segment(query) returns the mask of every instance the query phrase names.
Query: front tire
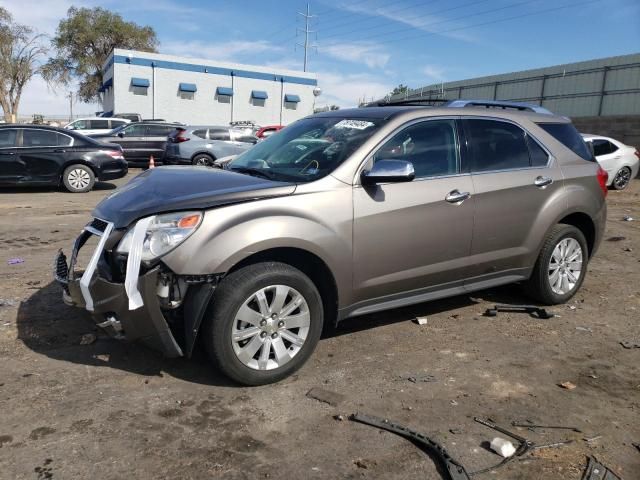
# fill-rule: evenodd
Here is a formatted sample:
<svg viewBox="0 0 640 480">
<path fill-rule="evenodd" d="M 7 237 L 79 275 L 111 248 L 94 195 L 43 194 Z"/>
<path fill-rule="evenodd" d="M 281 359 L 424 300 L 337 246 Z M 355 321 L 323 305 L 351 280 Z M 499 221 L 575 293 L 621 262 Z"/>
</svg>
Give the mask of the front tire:
<svg viewBox="0 0 640 480">
<path fill-rule="evenodd" d="M 274 383 L 290 375 L 302 366 L 313 352 L 321 335 L 323 323 L 322 299 L 313 282 L 301 271 L 287 264 L 276 262 L 263 262 L 244 267 L 226 276 L 216 289 L 207 313 L 203 339 L 212 362 L 217 369 L 238 383 L 251 386 Z"/>
<path fill-rule="evenodd" d="M 625 166 L 620 169 L 616 174 L 612 182 L 611 186 L 616 190 L 623 190 L 629 185 L 631 178 L 632 173 L 630 168 Z"/>
<path fill-rule="evenodd" d="M 76 164 L 68 167 L 65 170 L 62 177 L 63 184 L 68 191 L 72 193 L 84 193 L 92 190 L 95 183 L 95 175 L 90 167 L 80 164 Z"/>
<path fill-rule="evenodd" d="M 532 274 L 525 287 L 530 296 L 545 305 L 554 305 L 564 303 L 570 299 L 579 289 L 585 278 L 588 261 L 588 249 L 586 240 L 582 232 L 572 225 L 558 224 L 549 233 L 542 247 Z"/>
<path fill-rule="evenodd" d="M 193 165 L 198 166 L 206 166 L 210 167 L 214 165 L 214 163 L 215 159 L 211 156 L 207 154 L 198 154 L 193 158 L 192 163 Z"/>
</svg>

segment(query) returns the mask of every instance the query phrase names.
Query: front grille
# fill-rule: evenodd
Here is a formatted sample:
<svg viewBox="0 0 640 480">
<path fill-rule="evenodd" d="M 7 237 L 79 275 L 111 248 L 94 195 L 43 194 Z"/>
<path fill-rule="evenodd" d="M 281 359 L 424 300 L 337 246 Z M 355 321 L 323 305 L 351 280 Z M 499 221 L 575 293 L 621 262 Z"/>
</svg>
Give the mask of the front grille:
<svg viewBox="0 0 640 480">
<path fill-rule="evenodd" d="M 108 223 L 100 219 L 96 218 L 88 225 L 91 227 L 96 230 L 100 232 L 104 232 L 108 224 Z"/>
</svg>

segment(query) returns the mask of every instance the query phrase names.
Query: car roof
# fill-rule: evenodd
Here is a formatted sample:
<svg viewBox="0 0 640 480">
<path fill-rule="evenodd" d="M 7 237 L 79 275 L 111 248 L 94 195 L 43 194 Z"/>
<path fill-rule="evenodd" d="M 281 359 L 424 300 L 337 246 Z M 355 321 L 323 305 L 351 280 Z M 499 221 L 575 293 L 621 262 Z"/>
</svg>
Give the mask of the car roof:
<svg viewBox="0 0 640 480">
<path fill-rule="evenodd" d="M 130 122 L 130 120 L 128 119 L 117 117 L 97 117 L 93 116 L 95 117 L 83 117 L 77 118 L 68 123 L 72 123 L 78 120 L 120 120 L 126 122 Z"/>
<path fill-rule="evenodd" d="M 187 130 L 204 129 L 212 129 L 217 128 L 222 129 L 226 129 L 235 128 L 233 127 L 222 125 L 190 125 L 184 126 L 184 125 L 180 127 L 182 128 L 186 128 Z"/>
<path fill-rule="evenodd" d="M 57 131 L 61 133 L 67 134 L 73 131 L 71 131 L 60 127 L 51 126 L 49 125 L 29 124 L 8 123 L 10 124 L 0 124 L 0 129 L 15 128 L 24 128 L 37 129 Z"/>
</svg>

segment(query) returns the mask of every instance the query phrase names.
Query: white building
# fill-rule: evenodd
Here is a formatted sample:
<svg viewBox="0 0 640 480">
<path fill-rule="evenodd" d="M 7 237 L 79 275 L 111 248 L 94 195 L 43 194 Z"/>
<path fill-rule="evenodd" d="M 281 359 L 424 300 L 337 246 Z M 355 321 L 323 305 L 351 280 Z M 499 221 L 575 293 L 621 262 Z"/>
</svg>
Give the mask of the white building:
<svg viewBox="0 0 640 480">
<path fill-rule="evenodd" d="M 158 118 L 190 124 L 227 124 L 232 121 L 253 121 L 260 125 L 286 125 L 313 112 L 317 79 L 312 73 L 246 65 L 218 62 L 121 49 L 114 49 L 103 67 L 103 84 L 100 90 L 103 94 L 103 110 L 111 114 L 126 113 L 139 113 L 144 118 Z"/>
</svg>

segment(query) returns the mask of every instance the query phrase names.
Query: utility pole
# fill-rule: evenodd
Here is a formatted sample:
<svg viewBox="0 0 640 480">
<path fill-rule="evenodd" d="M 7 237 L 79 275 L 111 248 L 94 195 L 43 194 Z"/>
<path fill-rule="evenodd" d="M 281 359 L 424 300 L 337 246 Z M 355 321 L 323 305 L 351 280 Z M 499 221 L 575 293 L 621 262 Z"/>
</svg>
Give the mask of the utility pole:
<svg viewBox="0 0 640 480">
<path fill-rule="evenodd" d="M 302 12 L 296 12 L 300 15 L 305 19 L 305 26 L 304 30 L 297 28 L 297 32 L 305 33 L 304 44 L 299 43 L 295 43 L 304 49 L 304 62 L 303 71 L 307 72 L 308 52 L 308 48 L 317 48 L 317 44 L 309 45 L 309 33 L 316 33 L 315 31 L 309 30 L 310 22 L 311 19 L 316 17 L 316 15 L 310 15 L 310 6 L 307 2 L 306 14 Z"/>
<path fill-rule="evenodd" d="M 69 100 L 69 122 L 72 122 L 73 120 L 73 92 L 69 92 L 68 96 Z"/>
</svg>

